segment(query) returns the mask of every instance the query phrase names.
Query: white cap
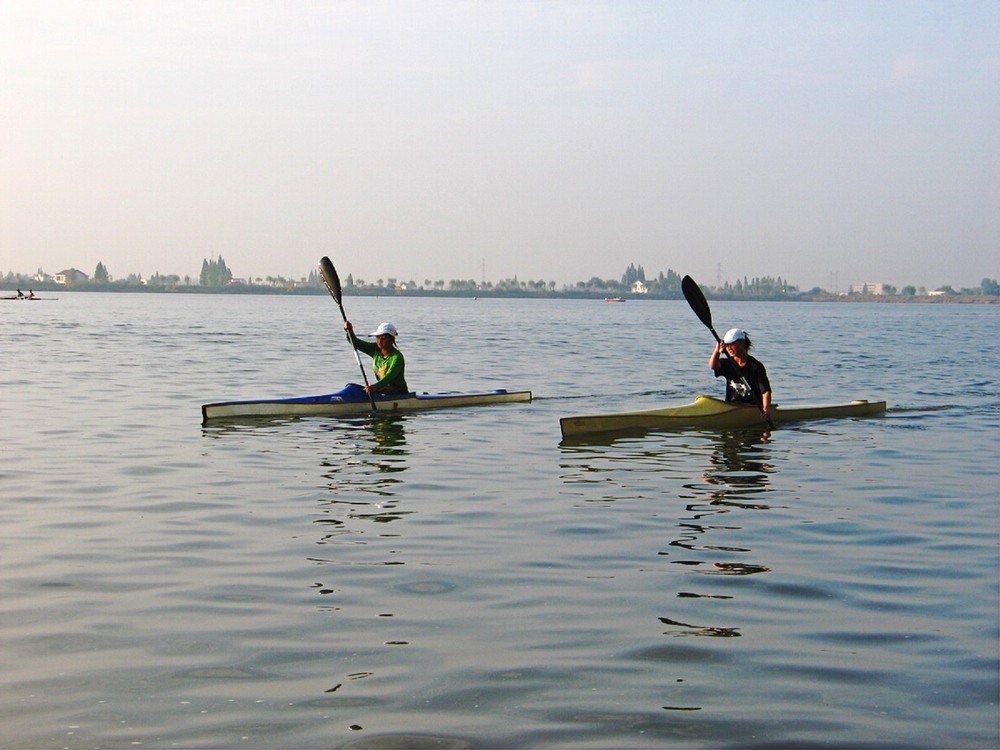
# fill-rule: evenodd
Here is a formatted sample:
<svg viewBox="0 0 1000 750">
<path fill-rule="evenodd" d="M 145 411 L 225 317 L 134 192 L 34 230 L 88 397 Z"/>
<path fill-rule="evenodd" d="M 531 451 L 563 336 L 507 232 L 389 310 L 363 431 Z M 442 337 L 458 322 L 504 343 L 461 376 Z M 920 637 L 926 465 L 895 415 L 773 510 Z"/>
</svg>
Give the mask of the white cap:
<svg viewBox="0 0 1000 750">
<path fill-rule="evenodd" d="M 748 338 L 746 333 L 743 329 L 737 328 L 732 328 L 726 332 L 723 338 L 723 342 L 726 344 L 731 344 L 739 340 L 745 340 Z"/>
<path fill-rule="evenodd" d="M 382 322 L 378 327 L 375 332 L 369 335 L 376 337 L 383 335 L 387 335 L 391 336 L 395 339 L 398 335 L 396 327 L 392 323 L 386 322 Z"/>
</svg>

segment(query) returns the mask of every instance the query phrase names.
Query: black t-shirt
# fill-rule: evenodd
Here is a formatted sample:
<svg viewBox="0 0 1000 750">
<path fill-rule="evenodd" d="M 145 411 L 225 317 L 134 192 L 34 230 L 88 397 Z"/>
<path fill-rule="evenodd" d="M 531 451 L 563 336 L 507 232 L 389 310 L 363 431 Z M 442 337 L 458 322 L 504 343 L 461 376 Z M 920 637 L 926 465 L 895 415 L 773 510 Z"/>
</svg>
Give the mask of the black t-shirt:
<svg viewBox="0 0 1000 750">
<path fill-rule="evenodd" d="M 714 369 L 716 377 L 727 377 L 725 401 L 752 404 L 762 408 L 763 404 L 762 394 L 771 390 L 766 370 L 763 364 L 748 354 L 746 358 L 746 365 L 741 367 L 732 359 L 728 357 L 721 357 Z"/>
</svg>

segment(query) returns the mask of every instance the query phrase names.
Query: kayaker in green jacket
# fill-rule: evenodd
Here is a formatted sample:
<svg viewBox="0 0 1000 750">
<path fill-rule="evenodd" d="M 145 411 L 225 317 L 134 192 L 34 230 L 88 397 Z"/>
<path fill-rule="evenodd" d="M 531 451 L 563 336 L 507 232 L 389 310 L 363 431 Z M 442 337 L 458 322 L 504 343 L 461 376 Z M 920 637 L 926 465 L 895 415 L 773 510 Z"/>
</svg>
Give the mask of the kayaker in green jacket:
<svg viewBox="0 0 1000 750">
<path fill-rule="evenodd" d="M 350 321 L 345 321 L 344 326 L 355 349 L 373 358 L 373 368 L 378 381 L 367 386 L 364 391 L 373 394 L 396 394 L 409 392 L 404 376 L 405 364 L 403 354 L 395 347 L 395 340 L 398 334 L 396 327 L 391 323 L 383 321 L 371 335 L 375 337 L 375 343 L 357 339 Z"/>
</svg>

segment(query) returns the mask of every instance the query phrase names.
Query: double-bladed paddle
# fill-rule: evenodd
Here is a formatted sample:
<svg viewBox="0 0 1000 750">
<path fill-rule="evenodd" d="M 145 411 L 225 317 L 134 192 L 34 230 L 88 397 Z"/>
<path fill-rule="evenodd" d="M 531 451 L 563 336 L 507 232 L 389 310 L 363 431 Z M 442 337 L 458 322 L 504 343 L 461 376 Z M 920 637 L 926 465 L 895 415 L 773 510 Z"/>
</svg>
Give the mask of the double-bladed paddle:
<svg viewBox="0 0 1000 750">
<path fill-rule="evenodd" d="M 713 327 L 712 316 L 709 304 L 699 285 L 689 275 L 685 275 L 682 280 L 682 291 L 691 308 L 699 319 L 712 333 L 717 343 L 721 343 L 721 338 Z M 774 430 L 774 425 L 765 413 L 764 417 L 769 427 Z M 752 390 L 744 377 L 740 377 L 748 390 Z"/>
<path fill-rule="evenodd" d="M 333 298 L 337 303 L 345 323 L 348 321 L 342 302 L 342 289 L 339 277 L 331 261 L 327 256 L 323 256 L 320 261 L 320 271 L 324 284 Z M 367 389 L 369 385 L 365 369 L 357 350 L 354 346 L 350 332 L 345 332 L 353 350 Z M 373 395 L 369 392 L 370 403 L 373 411 L 378 411 Z"/>
</svg>

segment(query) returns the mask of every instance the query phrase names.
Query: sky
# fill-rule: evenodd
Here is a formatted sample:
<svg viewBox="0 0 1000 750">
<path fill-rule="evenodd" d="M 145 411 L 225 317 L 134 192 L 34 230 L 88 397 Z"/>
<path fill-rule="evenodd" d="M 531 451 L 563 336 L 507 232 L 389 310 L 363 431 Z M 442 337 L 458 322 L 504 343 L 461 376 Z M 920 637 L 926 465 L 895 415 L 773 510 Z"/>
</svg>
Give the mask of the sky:
<svg viewBox="0 0 1000 750">
<path fill-rule="evenodd" d="M 106 267 L 113 278 L 157 273 L 199 276 L 203 260 L 222 257 L 237 278 L 305 277 L 326 254 L 342 276 L 368 281 L 541 280 L 561 286 L 594 277 L 620 279 L 629 264 L 642 265 L 647 278 L 672 270 L 707 284 L 765 276 L 779 277 L 801 288 L 840 291 L 860 283 L 964 288 L 1000 276 L 1000 4 L 993 0 L 881 0 L 506 2 L 259 0 L 0 0 L 0 274 Z"/>
</svg>

